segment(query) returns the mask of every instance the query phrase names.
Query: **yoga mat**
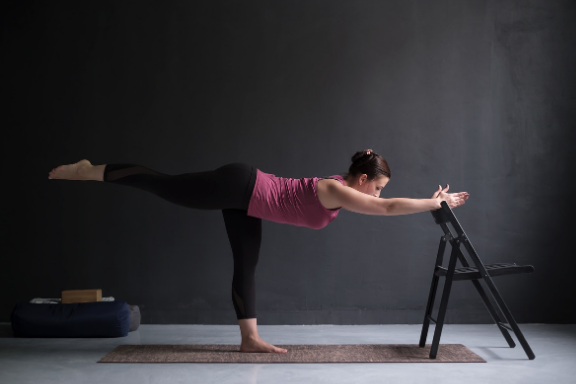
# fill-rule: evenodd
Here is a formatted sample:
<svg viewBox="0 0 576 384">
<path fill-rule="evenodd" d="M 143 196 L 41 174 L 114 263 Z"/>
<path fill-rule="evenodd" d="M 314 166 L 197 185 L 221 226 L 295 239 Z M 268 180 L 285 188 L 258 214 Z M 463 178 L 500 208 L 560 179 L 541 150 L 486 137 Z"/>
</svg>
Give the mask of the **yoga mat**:
<svg viewBox="0 0 576 384">
<path fill-rule="evenodd" d="M 275 345 L 281 348 L 288 349 L 287 353 L 282 354 L 274 353 L 241 353 L 238 345 L 213 344 L 209 345 L 120 345 L 102 358 L 97 363 L 487 363 L 484 359 L 477 355 L 462 344 L 440 344 L 436 359 L 429 359 L 431 344 L 427 344 L 423 349 L 416 344 L 367 344 L 313 345 Z"/>
</svg>

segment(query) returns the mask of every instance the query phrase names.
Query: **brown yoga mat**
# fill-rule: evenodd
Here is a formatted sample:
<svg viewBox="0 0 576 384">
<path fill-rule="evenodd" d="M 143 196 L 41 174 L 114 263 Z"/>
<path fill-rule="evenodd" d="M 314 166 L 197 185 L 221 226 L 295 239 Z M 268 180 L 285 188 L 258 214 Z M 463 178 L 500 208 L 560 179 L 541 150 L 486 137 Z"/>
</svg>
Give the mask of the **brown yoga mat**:
<svg viewBox="0 0 576 384">
<path fill-rule="evenodd" d="M 275 345 L 281 348 L 288 349 L 287 353 L 282 354 L 274 353 L 245 353 L 239 352 L 239 345 L 234 345 L 212 344 L 213 345 L 121 345 L 117 347 L 101 359 L 97 363 L 486 363 L 486 361 L 463 345 L 459 344 L 440 344 L 436 359 L 429 359 L 431 345 L 427 344 L 424 349 L 415 344 L 371 344 L 317 345 Z"/>
</svg>

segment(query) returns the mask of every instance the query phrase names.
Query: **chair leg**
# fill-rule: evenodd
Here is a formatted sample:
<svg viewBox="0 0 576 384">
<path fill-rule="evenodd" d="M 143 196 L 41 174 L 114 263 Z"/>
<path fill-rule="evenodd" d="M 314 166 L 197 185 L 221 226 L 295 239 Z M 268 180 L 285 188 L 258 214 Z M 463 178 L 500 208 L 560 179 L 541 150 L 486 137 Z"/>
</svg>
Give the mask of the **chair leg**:
<svg viewBox="0 0 576 384">
<path fill-rule="evenodd" d="M 499 308 L 501 312 L 507 320 L 528 357 L 531 360 L 535 359 L 535 356 L 529 345 L 524 337 L 512 315 L 497 289 L 490 275 L 489 275 L 475 250 L 467 239 L 465 239 L 464 244 L 473 261 L 476 265 L 478 271 L 482 273 L 482 276 Z M 502 325 L 497 323 L 498 326 L 501 330 Z"/>
<path fill-rule="evenodd" d="M 426 345 L 426 339 L 428 336 L 428 329 L 430 326 L 430 318 L 432 315 L 432 311 L 434 308 L 434 299 L 436 296 L 436 291 L 438 287 L 438 282 L 440 279 L 434 272 L 432 275 L 432 285 L 430 288 L 430 292 L 428 295 L 428 304 L 426 304 L 426 312 L 424 315 L 424 321 L 422 324 L 422 331 L 420 334 L 420 342 L 418 345 L 423 349 Z M 446 237 L 442 236 L 440 239 L 440 244 L 438 244 L 438 252 L 436 255 L 436 266 L 441 266 L 444 258 L 444 252 L 446 249 Z"/>
<path fill-rule="evenodd" d="M 479 294 L 482 300 L 489 312 L 493 320 L 497 325 L 501 322 L 500 317 L 492 304 L 489 299 L 484 289 L 478 280 L 472 280 L 472 282 Z M 498 328 L 507 342 L 510 348 L 514 348 L 516 345 L 514 341 L 507 330 L 499 326 Z M 470 265 L 464 256 L 460 249 L 459 255 L 459 259 L 461 263 L 464 267 L 470 267 Z"/>
<path fill-rule="evenodd" d="M 439 280 L 439 277 L 433 273 L 433 277 L 426 309 L 419 343 L 419 347 L 425 347 L 425 345 L 429 328 L 430 320 L 433 310 L 436 293 Z M 441 266 L 443 261 L 443 256 L 445 251 L 446 245 L 446 237 L 442 236 L 440 240 L 437 256 L 436 262 L 435 266 Z"/>
<path fill-rule="evenodd" d="M 444 288 L 441 302 L 436 324 L 433 340 L 429 357 L 431 359 L 435 359 L 437 354 L 438 349 L 448 303 L 455 268 L 460 245 L 460 240 L 454 240 L 447 274 L 446 273 Z"/>
<path fill-rule="evenodd" d="M 420 339 L 419 343 L 419 347 L 425 347 L 430 322 L 430 318 L 432 314 L 434 304 L 434 300 L 436 295 L 439 278 L 438 276 L 434 275 L 432 281 L 428 302 L 426 310 Z"/>
<path fill-rule="evenodd" d="M 524 337 L 516 322 L 508 308 L 499 293 L 490 276 L 486 275 L 484 278 L 486 283 L 491 291 L 492 295 L 500 309 L 500 310 L 508 322 L 511 327 L 529 359 L 530 360 L 535 359 L 535 355 Z M 498 324 L 499 328 L 502 327 Z"/>
<path fill-rule="evenodd" d="M 482 299 L 492 318 L 496 325 L 501 322 L 500 318 L 481 285 L 477 280 L 471 280 L 478 291 Z M 499 326 L 498 328 L 507 342 L 510 348 L 514 348 L 516 345 L 514 341 L 507 330 Z"/>
</svg>

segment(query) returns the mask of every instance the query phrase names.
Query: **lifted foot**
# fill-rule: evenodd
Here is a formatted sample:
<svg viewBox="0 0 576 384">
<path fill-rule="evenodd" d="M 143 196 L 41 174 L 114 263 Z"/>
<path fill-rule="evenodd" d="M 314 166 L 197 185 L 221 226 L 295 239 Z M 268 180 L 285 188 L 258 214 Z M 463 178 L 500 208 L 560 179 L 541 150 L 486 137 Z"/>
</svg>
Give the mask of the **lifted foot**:
<svg viewBox="0 0 576 384">
<path fill-rule="evenodd" d="M 49 174 L 48 179 L 54 179 L 77 180 L 94 180 L 90 176 L 89 170 L 92 166 L 89 160 L 83 159 L 76 163 L 72 164 L 65 165 L 61 165 L 53 169 Z"/>
</svg>

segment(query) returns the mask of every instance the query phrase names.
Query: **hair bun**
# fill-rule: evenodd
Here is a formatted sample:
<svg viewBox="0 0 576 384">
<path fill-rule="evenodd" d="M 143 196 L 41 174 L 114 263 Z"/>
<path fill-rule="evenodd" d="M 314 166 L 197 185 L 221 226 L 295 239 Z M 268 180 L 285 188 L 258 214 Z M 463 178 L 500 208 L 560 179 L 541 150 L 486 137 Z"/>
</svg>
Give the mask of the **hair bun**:
<svg viewBox="0 0 576 384">
<path fill-rule="evenodd" d="M 366 149 L 368 150 L 360 151 L 356 152 L 356 153 L 351 159 L 353 163 L 360 159 L 365 157 L 374 154 L 374 151 L 371 149 Z"/>
</svg>

